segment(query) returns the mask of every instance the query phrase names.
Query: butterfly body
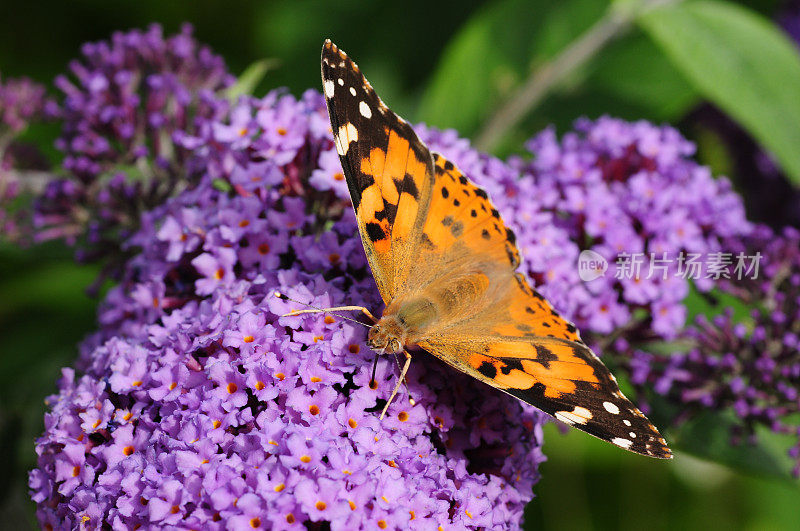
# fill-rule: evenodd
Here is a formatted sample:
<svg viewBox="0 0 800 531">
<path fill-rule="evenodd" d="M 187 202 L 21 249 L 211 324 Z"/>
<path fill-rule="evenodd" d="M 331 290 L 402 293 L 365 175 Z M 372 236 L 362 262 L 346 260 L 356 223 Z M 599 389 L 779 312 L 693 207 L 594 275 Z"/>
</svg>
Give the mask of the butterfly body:
<svg viewBox="0 0 800 531">
<path fill-rule="evenodd" d="M 566 423 L 623 448 L 652 457 L 669 458 L 672 454 L 655 427 L 621 392 L 612 374 L 581 339 L 576 327 L 561 317 L 517 270 L 520 260 L 513 232 L 504 223 L 485 191 L 475 185 L 446 158 L 427 149 L 408 123 L 391 111 L 380 99 L 352 60 L 328 40 L 322 50 L 322 80 L 335 143 L 348 185 L 364 250 L 386 307 L 379 321 L 369 330 L 368 345 L 377 352 L 395 353 L 416 345 L 455 368 L 487 384 L 535 406 Z"/>
</svg>

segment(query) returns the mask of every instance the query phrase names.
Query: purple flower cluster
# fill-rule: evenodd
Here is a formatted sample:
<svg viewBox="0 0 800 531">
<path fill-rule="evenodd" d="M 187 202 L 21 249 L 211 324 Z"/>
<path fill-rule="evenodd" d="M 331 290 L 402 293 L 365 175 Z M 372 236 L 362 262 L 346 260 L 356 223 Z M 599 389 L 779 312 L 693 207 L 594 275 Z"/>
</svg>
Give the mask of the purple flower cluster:
<svg viewBox="0 0 800 531">
<path fill-rule="evenodd" d="M 722 239 L 746 235 L 750 229 L 741 201 L 725 178 L 713 178 L 709 170 L 689 158 L 695 147 L 671 127 L 642 122 L 631 123 L 604 116 L 596 121 L 578 120 L 574 130 L 559 141 L 552 129 L 546 130 L 527 144 L 534 155 L 532 162 L 522 164 L 523 174 L 531 177 L 527 196 L 535 198 L 544 211 L 553 213 L 554 226 L 538 237 L 548 239 L 553 231 L 565 231 L 575 247 L 557 257 L 530 252 L 522 245 L 523 255 L 537 257 L 547 269 L 528 271 L 547 285 L 541 290 L 583 329 L 603 336 L 625 328 L 628 335 L 656 335 L 670 340 L 682 329 L 685 319 L 684 299 L 689 292 L 689 281 L 676 275 L 678 252 L 705 254 L 722 250 Z M 609 269 L 603 277 L 585 283 L 580 281 L 577 268 L 578 250 L 593 250 L 608 261 Z M 616 267 L 622 256 L 641 254 L 640 270 L 617 274 Z M 667 269 L 650 271 L 651 260 L 655 257 Z M 701 278 L 697 284 L 700 289 L 708 290 L 714 282 Z"/>
<path fill-rule="evenodd" d="M 35 220 L 39 239 L 64 238 L 71 243 L 80 236 L 84 238 L 77 257 L 84 262 L 119 254 L 119 241 L 124 241 L 136 230 L 140 213 L 162 203 L 166 198 L 195 183 L 199 176 L 189 171 L 186 162 L 187 152 L 177 140 L 183 135 L 191 134 L 198 125 L 223 113 L 227 102 L 216 97 L 234 81 L 221 58 L 196 42 L 188 25 L 178 34 L 164 39 L 160 26 L 153 25 L 148 30 L 114 34 L 109 42 L 88 43 L 83 46 L 81 59 L 70 63 L 71 77 L 59 76 L 55 83 L 64 95 L 61 111 L 64 129 L 56 144 L 65 154 L 63 165 L 70 177 L 53 181 L 36 203 Z"/>
<path fill-rule="evenodd" d="M 274 297 L 275 290 L 318 307 L 358 303 L 379 310 L 380 300 L 356 234 L 355 218 L 343 200 L 347 195 L 331 157 L 333 145 L 321 94 L 310 91 L 299 100 L 277 93 L 235 105 L 226 119 L 212 122 L 184 142 L 197 144 L 194 155 L 210 169 L 199 184 L 143 216 L 142 229 L 127 243 L 143 249 L 126 264 L 124 281 L 108 294 L 100 315 L 101 330 L 84 343 L 77 373 L 65 368 L 58 394 L 50 397 L 45 433 L 37 442 L 38 468 L 31 472 L 30 484 L 42 527 L 161 526 L 208 529 L 301 528 L 329 523 L 332 529 L 435 529 L 466 528 L 504 529 L 517 525 L 539 475 L 543 414 L 454 371 L 423 353 L 417 353 L 408 378 L 408 391 L 402 389 L 382 421 L 377 416 L 397 378 L 394 359 L 379 359 L 375 386 L 370 384 L 371 353 L 364 343 L 366 327 L 337 317 L 317 314 L 280 317 L 298 305 Z M 482 184 L 507 190 L 495 199 L 507 213 L 523 205 L 512 168 L 473 151 L 452 133 L 423 132 L 428 143 L 463 164 Z"/>
<path fill-rule="evenodd" d="M 8 78 L 4 81 L 0 77 L 0 148 L 5 148 L 10 139 L 8 133 L 17 134 L 24 130 L 30 122 L 44 116 L 46 110 L 53 113 L 52 104 L 45 97 L 45 88 L 25 77 L 21 78 Z"/>
<path fill-rule="evenodd" d="M 18 177 L 12 170 L 25 166 L 29 166 L 40 157 L 38 152 L 25 145 L 18 144 L 15 140 L 31 123 L 43 119 L 52 118 L 56 111 L 54 102 L 46 99 L 44 87 L 26 78 L 9 78 L 5 80 L 0 79 L 0 236 L 10 241 L 19 240 L 25 231 L 20 227 L 27 221 L 17 206 L 21 185 Z"/>
<path fill-rule="evenodd" d="M 736 318 L 731 307 L 712 319 L 700 315 L 695 325 L 686 329 L 680 340 L 690 348 L 685 352 L 677 352 L 667 355 L 637 349 L 633 351 L 632 377 L 635 384 L 654 388 L 656 392 L 682 406 L 678 421 L 686 420 L 699 413 L 707 411 L 733 411 L 732 440 L 734 444 L 755 441 L 757 427 L 762 426 L 777 433 L 793 435 L 798 439 L 788 453 L 795 460 L 794 475 L 800 477 L 800 428 L 796 420 L 800 411 L 800 270 L 800 232 L 790 227 L 779 234 L 764 226 L 760 226 L 744 241 L 749 251 L 763 253 L 763 265 L 758 278 L 745 282 L 720 286 L 726 291 L 737 293 L 750 310 L 749 319 Z"/>
</svg>

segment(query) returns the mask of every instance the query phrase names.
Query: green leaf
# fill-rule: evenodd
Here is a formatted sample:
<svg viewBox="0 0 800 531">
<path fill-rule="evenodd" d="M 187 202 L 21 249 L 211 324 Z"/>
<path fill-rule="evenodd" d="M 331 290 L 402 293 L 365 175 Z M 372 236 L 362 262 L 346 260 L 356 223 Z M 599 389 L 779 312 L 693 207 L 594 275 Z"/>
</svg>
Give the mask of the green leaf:
<svg viewBox="0 0 800 531">
<path fill-rule="evenodd" d="M 698 101 L 699 96 L 696 90 L 649 37 L 638 30 L 613 43 L 597 57 L 593 65 L 593 71 L 586 83 L 592 90 L 612 95 L 642 110 L 644 117 L 654 120 L 672 121 L 679 118 Z"/>
<path fill-rule="evenodd" d="M 695 321 L 696 317 L 702 314 L 710 320 L 715 317 L 722 314 L 729 309 L 733 310 L 733 320 L 751 327 L 753 323 L 753 319 L 751 313 L 754 308 L 734 295 L 725 292 L 719 289 L 714 289 L 708 292 L 702 292 L 692 283 L 690 286 L 690 291 L 684 302 L 687 309 L 687 314 L 686 323 L 691 323 Z"/>
<path fill-rule="evenodd" d="M 746 441 L 732 446 L 730 427 L 735 424 L 731 413 L 722 414 L 714 412 L 708 412 L 698 416 L 679 427 L 671 429 L 667 437 L 671 445 L 690 454 L 752 474 L 779 477 L 790 480 L 794 463 L 786 452 L 794 442 L 791 436 L 778 435 L 761 426 L 757 428 L 756 444 L 750 444 Z"/>
<path fill-rule="evenodd" d="M 226 180 L 219 178 L 215 178 L 212 182 L 212 187 L 217 190 L 228 193 L 232 191 L 233 189 L 232 185 Z"/>
<path fill-rule="evenodd" d="M 489 4 L 474 15 L 453 38 L 446 48 L 421 102 L 418 117 L 430 125 L 455 128 L 465 135 L 472 134 L 501 101 L 522 83 L 535 65 L 553 56 L 600 17 L 608 4 L 594 0 L 571 0 L 564 2 L 549 2 L 542 0 L 499 0 Z"/>
<path fill-rule="evenodd" d="M 734 118 L 754 136 L 763 146 L 772 152 L 783 168 L 796 182 L 800 183 L 800 71 L 800 55 L 794 45 L 768 20 L 753 12 L 731 3 L 709 0 L 665 6 L 648 11 L 638 19 L 639 25 L 648 33 L 699 92 Z"/>
<path fill-rule="evenodd" d="M 234 85 L 228 88 L 225 93 L 228 100 L 232 102 L 236 101 L 241 95 L 252 95 L 256 88 L 263 79 L 268 71 L 273 70 L 279 65 L 280 61 L 276 59 L 262 59 L 251 63 L 237 79 Z"/>
</svg>

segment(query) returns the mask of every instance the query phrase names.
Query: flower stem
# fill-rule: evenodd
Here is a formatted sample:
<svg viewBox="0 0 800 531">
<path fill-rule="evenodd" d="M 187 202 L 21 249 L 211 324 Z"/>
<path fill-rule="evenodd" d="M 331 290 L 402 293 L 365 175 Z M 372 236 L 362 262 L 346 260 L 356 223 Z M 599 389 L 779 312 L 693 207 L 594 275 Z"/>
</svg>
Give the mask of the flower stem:
<svg viewBox="0 0 800 531">
<path fill-rule="evenodd" d="M 565 48 L 553 59 L 532 72 L 526 81 L 508 101 L 502 105 L 478 134 L 475 141 L 476 148 L 483 151 L 489 151 L 531 111 L 532 111 L 553 88 L 604 48 L 610 41 L 628 31 L 634 20 L 644 12 L 650 9 L 677 2 L 682 0 L 641 0 L 632 2 L 612 3 L 604 16 L 579 37 Z"/>
</svg>

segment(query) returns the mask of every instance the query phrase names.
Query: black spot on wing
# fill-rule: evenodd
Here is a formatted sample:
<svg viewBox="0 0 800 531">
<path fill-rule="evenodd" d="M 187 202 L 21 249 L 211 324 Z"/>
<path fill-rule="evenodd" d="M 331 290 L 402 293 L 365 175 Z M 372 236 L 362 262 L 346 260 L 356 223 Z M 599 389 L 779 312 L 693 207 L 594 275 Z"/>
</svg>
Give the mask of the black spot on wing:
<svg viewBox="0 0 800 531">
<path fill-rule="evenodd" d="M 494 379 L 497 374 L 497 370 L 493 364 L 485 361 L 478 367 L 478 372 L 490 379 Z"/>
<path fill-rule="evenodd" d="M 359 171 L 353 171 L 352 169 L 348 169 L 350 166 L 349 162 L 346 157 L 340 157 L 345 174 L 353 205 L 356 210 L 356 212 L 360 204 L 361 196 L 366 189 L 375 184 L 375 179 L 370 175 L 365 174 Z"/>
<path fill-rule="evenodd" d="M 546 368 L 550 368 L 549 367 L 551 361 L 556 361 L 558 358 L 552 351 L 541 345 L 535 345 L 537 356 L 535 360 Z"/>
<path fill-rule="evenodd" d="M 383 230 L 379 224 L 370 222 L 371 223 L 367 223 L 365 227 L 367 235 L 372 242 L 375 242 L 387 238 Z"/>
<path fill-rule="evenodd" d="M 506 238 L 508 242 L 512 245 L 515 245 L 516 241 L 516 236 L 514 232 L 510 229 L 506 227 Z"/>
<path fill-rule="evenodd" d="M 520 360 L 516 358 L 503 358 L 500 370 L 504 375 L 508 375 L 513 370 L 518 370 L 522 372 L 525 372 Z"/>
<path fill-rule="evenodd" d="M 515 269 L 519 266 L 520 263 L 519 254 L 516 248 L 513 244 L 506 244 L 506 250 L 510 265 Z"/>
<path fill-rule="evenodd" d="M 415 200 L 419 200 L 419 191 L 417 187 L 416 183 L 414 179 L 410 174 L 406 173 L 402 180 L 394 179 L 395 186 L 398 193 L 398 195 L 402 193 L 407 193 L 412 196 Z"/>
<path fill-rule="evenodd" d="M 396 217 L 398 206 L 389 202 L 384 198 L 383 201 L 384 209 L 375 213 L 375 218 L 380 221 L 386 219 L 391 226 L 393 224 Z"/>
</svg>

